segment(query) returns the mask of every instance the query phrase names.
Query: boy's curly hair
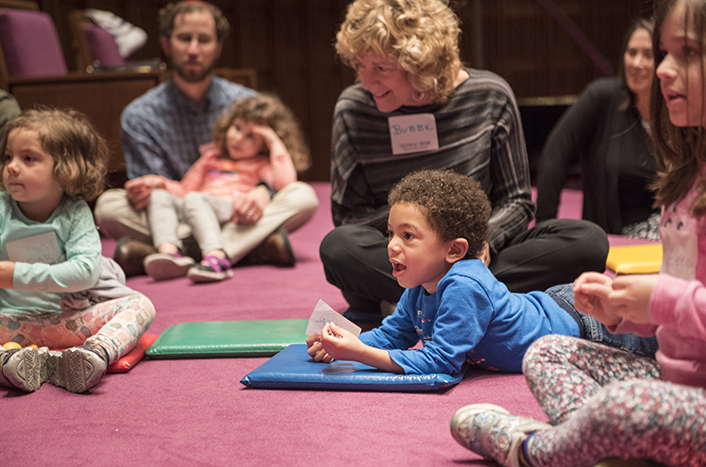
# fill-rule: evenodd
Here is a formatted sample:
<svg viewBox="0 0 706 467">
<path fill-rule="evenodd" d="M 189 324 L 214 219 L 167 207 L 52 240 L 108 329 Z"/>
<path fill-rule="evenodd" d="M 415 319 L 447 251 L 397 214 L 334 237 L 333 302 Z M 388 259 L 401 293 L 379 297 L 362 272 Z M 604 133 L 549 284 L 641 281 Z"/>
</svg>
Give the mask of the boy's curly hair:
<svg viewBox="0 0 706 467">
<path fill-rule="evenodd" d="M 58 109 L 47 107 L 38 107 L 23 112 L 4 127 L 0 142 L 0 154 L 5 154 L 9 135 L 13 130 L 22 129 L 36 132 L 39 143 L 46 152 L 52 156 L 54 163 L 53 173 L 55 179 L 61 186 L 66 194 L 73 198 L 90 201 L 96 198 L 105 189 L 106 163 L 109 153 L 106 142 L 96 131 L 86 115 L 71 109 Z M 7 160 L 3 157 L 0 163 L 0 171 L 4 170 Z M 0 179 L 0 189 L 5 190 L 4 186 Z"/>
<path fill-rule="evenodd" d="M 388 203 L 391 207 L 396 203 L 408 203 L 417 205 L 442 242 L 450 241 L 457 238 L 467 239 L 469 247 L 465 259 L 477 258 L 482 251 L 488 236 L 491 205 L 485 193 L 478 182 L 470 177 L 452 171 L 432 170 L 424 170 L 408 174 L 393 187 L 388 196 Z"/>
<path fill-rule="evenodd" d="M 198 1 L 184 1 L 169 4 L 159 10 L 159 32 L 161 37 L 171 37 L 176 17 L 182 14 L 204 11 L 211 13 L 214 19 L 216 27 L 216 36 L 218 42 L 223 42 L 228 35 L 230 27 L 229 23 L 219 8 L 209 2 Z"/>
<path fill-rule="evenodd" d="M 282 141 L 289 152 L 297 172 L 302 173 L 310 167 L 310 152 L 299 124 L 291 110 L 277 96 L 267 93 L 258 93 L 257 95 L 251 96 L 234 101 L 221 119 L 215 126 L 212 133 L 213 141 L 225 155 L 227 150 L 226 143 L 226 133 L 236 119 L 241 119 L 245 121 L 268 126 L 272 128 Z"/>
<path fill-rule="evenodd" d="M 458 18 L 444 0 L 356 0 L 349 5 L 346 17 L 336 37 L 336 51 L 345 63 L 354 68 L 356 59 L 372 52 L 383 55 L 391 55 L 397 58 L 399 66 L 408 73 L 409 83 L 424 97 L 431 98 L 432 102 L 445 102 L 454 88 L 454 84 L 461 66 L 458 43 L 460 31 Z"/>
</svg>

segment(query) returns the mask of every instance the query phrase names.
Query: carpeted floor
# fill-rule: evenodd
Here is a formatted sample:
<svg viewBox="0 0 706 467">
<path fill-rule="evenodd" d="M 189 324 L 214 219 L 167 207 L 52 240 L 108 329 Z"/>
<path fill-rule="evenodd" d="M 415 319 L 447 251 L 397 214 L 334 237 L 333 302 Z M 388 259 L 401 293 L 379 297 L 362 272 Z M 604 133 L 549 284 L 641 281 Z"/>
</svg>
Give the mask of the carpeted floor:
<svg viewBox="0 0 706 467">
<path fill-rule="evenodd" d="M 487 402 L 502 405 L 512 412 L 546 420 L 520 375 L 506 375 L 472 372 L 457 387 L 438 393 L 392 393 L 246 389 L 239 382 L 242 377 L 267 359 L 261 358 L 232 359 L 144 360 L 126 374 L 110 374 L 88 394 L 75 395 L 47 384 L 35 393 L 27 394 L 0 387 L 0 464 L 10 466 L 73 466 L 94 464 L 108 466 L 288 466 L 428 466 L 492 465 L 459 446 L 449 434 L 449 420 L 457 408 L 470 403 Z M 308 318 L 320 298 L 339 311 L 346 308 L 339 291 L 326 282 L 318 255 L 319 242 L 332 227 L 328 200 L 329 184 L 314 184 L 322 202 L 314 221 L 290 236 L 299 261 L 293 270 L 263 266 L 238 268 L 230 281 L 208 285 L 192 285 L 186 278 L 157 284 L 147 277 L 129 278 L 128 285 L 150 297 L 156 306 L 157 318 L 149 332 L 159 334 L 169 326 L 182 322 Z M 105 254 L 111 256 L 116 242 L 104 241 Z"/>
</svg>

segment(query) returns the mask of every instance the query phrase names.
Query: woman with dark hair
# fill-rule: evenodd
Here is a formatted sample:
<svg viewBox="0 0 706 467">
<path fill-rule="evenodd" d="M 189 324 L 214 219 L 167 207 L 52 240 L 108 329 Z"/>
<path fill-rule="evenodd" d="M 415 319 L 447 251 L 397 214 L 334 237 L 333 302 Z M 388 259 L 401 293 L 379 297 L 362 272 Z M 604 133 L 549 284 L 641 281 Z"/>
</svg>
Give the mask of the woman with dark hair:
<svg viewBox="0 0 706 467">
<path fill-rule="evenodd" d="M 652 44 L 653 21 L 639 18 L 631 25 L 625 36 L 619 77 L 598 79 L 588 85 L 576 103 L 563 115 L 550 134 L 541 157 L 538 179 L 537 222 L 556 217 L 558 205 L 568 169 L 573 164 L 580 161 L 583 190 L 583 218 L 597 223 L 608 233 L 658 240 L 659 210 L 654 207 L 654 197 L 650 184 L 656 179 L 657 165 L 651 149 L 649 133 L 650 105 L 650 93 L 654 72 Z"/>
</svg>

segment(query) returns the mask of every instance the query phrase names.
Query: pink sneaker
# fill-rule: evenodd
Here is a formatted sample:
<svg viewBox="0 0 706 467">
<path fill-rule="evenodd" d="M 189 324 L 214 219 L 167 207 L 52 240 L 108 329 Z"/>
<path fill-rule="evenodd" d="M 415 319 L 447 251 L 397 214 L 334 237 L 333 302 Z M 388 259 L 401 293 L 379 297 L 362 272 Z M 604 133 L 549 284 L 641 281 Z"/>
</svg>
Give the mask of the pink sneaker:
<svg viewBox="0 0 706 467">
<path fill-rule="evenodd" d="M 226 259 L 222 259 L 215 256 L 207 256 L 202 260 L 202 264 L 195 265 L 188 270 L 187 276 L 192 282 L 197 283 L 218 282 L 229 278 L 233 276 L 233 273 L 230 262 Z"/>
</svg>

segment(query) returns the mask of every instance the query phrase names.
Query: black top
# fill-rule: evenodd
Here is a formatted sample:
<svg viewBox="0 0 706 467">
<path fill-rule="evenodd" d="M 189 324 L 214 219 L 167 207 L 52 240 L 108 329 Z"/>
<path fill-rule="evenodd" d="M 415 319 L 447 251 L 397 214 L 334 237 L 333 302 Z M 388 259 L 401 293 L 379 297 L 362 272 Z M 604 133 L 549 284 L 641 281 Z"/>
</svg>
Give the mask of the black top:
<svg viewBox="0 0 706 467">
<path fill-rule="evenodd" d="M 583 219 L 595 222 L 608 233 L 619 234 L 623 226 L 646 220 L 656 210 L 652 207 L 654 196 L 647 186 L 656 178 L 657 164 L 652 152 L 649 136 L 642 125 L 640 113 L 633 105 L 621 111 L 624 98 L 619 78 L 601 78 L 589 84 L 574 105 L 565 112 L 550 134 L 542 152 L 538 177 L 537 222 L 556 217 L 560 196 L 569 166 L 580 161 L 582 170 L 583 198 Z"/>
</svg>

